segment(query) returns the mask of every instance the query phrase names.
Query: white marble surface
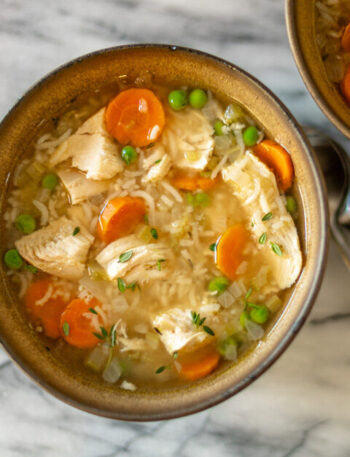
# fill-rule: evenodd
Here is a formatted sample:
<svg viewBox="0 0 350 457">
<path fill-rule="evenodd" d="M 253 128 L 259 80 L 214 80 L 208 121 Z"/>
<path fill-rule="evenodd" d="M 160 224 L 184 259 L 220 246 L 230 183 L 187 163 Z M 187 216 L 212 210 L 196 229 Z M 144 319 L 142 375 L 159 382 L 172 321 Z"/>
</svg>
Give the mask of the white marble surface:
<svg viewBox="0 0 350 457">
<path fill-rule="evenodd" d="M 118 422 L 92 416 L 69 407 L 40 390 L 0 352 L 0 457 L 198 457 L 343 457 L 350 455 L 350 354 L 350 285 L 349 276 L 332 244 L 326 277 L 319 297 L 308 321 L 289 349 L 266 374 L 239 395 L 212 409 L 186 418 L 157 423 L 137 424 Z M 0 116 L 4 115 L 20 95 L 42 75 L 70 59 L 96 49 L 124 43 L 149 42 L 169 43 L 190 46 L 219 55 L 241 66 L 259 78 L 281 97 L 300 122 L 321 127 L 345 145 L 346 143 L 321 113 L 305 89 L 294 64 L 288 45 L 284 23 L 283 0 L 63 0 L 0 0 Z"/>
</svg>

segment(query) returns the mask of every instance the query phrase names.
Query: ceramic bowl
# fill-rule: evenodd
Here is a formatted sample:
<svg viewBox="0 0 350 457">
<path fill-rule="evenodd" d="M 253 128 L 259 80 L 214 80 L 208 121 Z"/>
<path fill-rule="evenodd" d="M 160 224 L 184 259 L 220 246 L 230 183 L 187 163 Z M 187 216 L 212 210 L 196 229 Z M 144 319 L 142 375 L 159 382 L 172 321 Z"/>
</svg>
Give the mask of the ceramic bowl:
<svg viewBox="0 0 350 457">
<path fill-rule="evenodd" d="M 126 420 L 156 420 L 186 415 L 212 406 L 237 393 L 258 377 L 277 359 L 290 343 L 308 315 L 319 288 L 325 263 L 327 240 L 327 206 L 320 171 L 315 163 L 310 145 L 292 115 L 272 93 L 254 78 L 230 63 L 195 50 L 163 45 L 134 45 L 107 49 L 84 56 L 66 64 L 44 78 L 28 91 L 11 110 L 0 125 L 0 186 L 2 190 L 0 208 L 2 214 L 6 205 L 6 191 L 9 175 L 32 142 L 58 115 L 66 110 L 80 97 L 110 85 L 117 87 L 126 74 L 131 82 L 142 75 L 153 78 L 156 83 L 165 83 L 177 87 L 183 85 L 201 87 L 214 92 L 225 100 L 232 99 L 243 105 L 269 135 L 285 146 L 291 154 L 296 171 L 295 192 L 299 205 L 299 229 L 304 257 L 304 266 L 298 281 L 286 297 L 283 308 L 270 324 L 262 341 L 236 364 L 225 364 L 211 376 L 185 387 L 162 388 L 160 384 L 153 389 L 130 392 L 102 382 L 73 364 L 57 360 L 29 327 L 19 308 L 16 292 L 11 288 L 4 268 L 0 268 L 0 341 L 13 359 L 31 378 L 52 394 L 69 404 L 95 414 Z M 5 247 L 5 228 L 0 224 L 0 246 L 3 253 Z"/>
<path fill-rule="evenodd" d="M 286 19 L 289 41 L 299 71 L 307 88 L 317 104 L 329 120 L 348 138 L 350 138 L 350 108 L 336 86 L 329 80 L 316 42 L 315 23 L 315 6 L 316 0 L 286 0 Z"/>
</svg>

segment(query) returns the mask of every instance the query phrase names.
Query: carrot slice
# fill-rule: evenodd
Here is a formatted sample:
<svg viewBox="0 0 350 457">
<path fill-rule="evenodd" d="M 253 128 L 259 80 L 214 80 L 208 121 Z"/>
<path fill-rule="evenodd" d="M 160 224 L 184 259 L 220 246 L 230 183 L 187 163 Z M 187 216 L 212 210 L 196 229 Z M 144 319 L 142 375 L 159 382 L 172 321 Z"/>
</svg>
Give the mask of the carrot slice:
<svg viewBox="0 0 350 457">
<path fill-rule="evenodd" d="M 68 344 L 80 348 L 92 348 L 100 341 L 94 334 L 96 330 L 91 321 L 87 316 L 94 316 L 88 309 L 93 308 L 99 303 L 96 299 L 94 299 L 88 303 L 81 299 L 74 299 L 69 304 L 61 315 L 60 323 L 61 335 Z"/>
<path fill-rule="evenodd" d="M 151 90 L 138 88 L 133 88 L 121 92 L 110 102 L 105 111 L 105 118 L 107 131 L 120 143 L 124 145 L 129 143 L 136 147 L 146 146 L 158 139 L 164 127 L 165 121 L 165 116 L 163 107 L 161 102 Z"/>
<path fill-rule="evenodd" d="M 117 197 L 117 198 L 110 200 L 103 209 L 99 217 L 97 232 L 100 239 L 105 242 L 109 243 L 132 232 L 137 224 L 141 222 L 146 212 L 146 208 L 144 200 L 140 198 L 128 197 Z"/>
<path fill-rule="evenodd" d="M 220 271 L 228 278 L 232 281 L 236 278 L 236 271 L 243 260 L 243 252 L 249 238 L 249 234 L 242 224 L 237 224 L 227 229 L 220 238 L 216 248 L 216 264 Z"/>
<path fill-rule="evenodd" d="M 350 65 L 349 65 L 346 70 L 345 76 L 344 77 L 342 81 L 340 86 L 341 88 L 341 90 L 348 103 L 350 103 Z"/>
<path fill-rule="evenodd" d="M 220 358 L 219 354 L 215 349 L 211 348 L 207 351 L 199 353 L 193 353 L 192 361 L 179 362 L 181 366 L 180 373 L 180 377 L 188 381 L 194 381 L 202 378 L 210 374 L 218 365 Z"/>
<path fill-rule="evenodd" d="M 45 335 L 51 338 L 56 339 L 60 337 L 60 327 L 59 327 L 61 315 L 68 303 L 60 296 L 54 298 L 50 298 L 42 304 L 37 304 L 37 302 L 44 298 L 47 292 L 49 292 L 49 286 L 53 287 L 50 280 L 44 279 L 31 284 L 28 288 L 25 297 L 25 304 L 31 320 L 34 323 L 39 322 L 43 327 Z M 51 292 L 55 292 L 54 287 Z"/>
<path fill-rule="evenodd" d="M 219 179 L 218 176 L 214 179 L 207 178 L 199 176 L 178 176 L 172 179 L 172 183 L 177 189 L 190 191 L 194 191 L 200 189 L 206 191 L 212 189 L 218 183 Z"/>
<path fill-rule="evenodd" d="M 253 147 L 254 154 L 274 172 L 279 188 L 283 192 L 289 189 L 292 185 L 294 177 L 294 168 L 292 160 L 289 153 L 280 145 L 274 141 L 267 139 Z"/>
<path fill-rule="evenodd" d="M 346 27 L 342 36 L 341 43 L 342 48 L 347 52 L 350 52 L 350 22 Z"/>
</svg>

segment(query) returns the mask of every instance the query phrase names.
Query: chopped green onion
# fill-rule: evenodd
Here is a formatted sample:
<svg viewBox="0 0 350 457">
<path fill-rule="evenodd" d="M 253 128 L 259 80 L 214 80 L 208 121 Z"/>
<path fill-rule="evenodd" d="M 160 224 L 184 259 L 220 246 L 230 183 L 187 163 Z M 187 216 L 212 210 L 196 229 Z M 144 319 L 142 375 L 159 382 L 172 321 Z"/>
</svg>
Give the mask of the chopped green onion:
<svg viewBox="0 0 350 457">
<path fill-rule="evenodd" d="M 63 332 L 65 336 L 68 336 L 70 331 L 70 327 L 68 323 L 66 322 L 64 322 L 62 326 Z"/>
<path fill-rule="evenodd" d="M 262 221 L 267 221 L 271 219 L 273 217 L 272 212 L 268 212 L 270 213 L 265 214 L 262 219 Z"/>
<path fill-rule="evenodd" d="M 281 256 L 283 255 L 282 248 L 277 244 L 273 242 L 271 242 L 271 247 L 273 251 L 276 255 Z"/>
<path fill-rule="evenodd" d="M 119 291 L 122 293 L 124 293 L 126 289 L 126 285 L 124 280 L 122 278 L 118 278 L 117 280 L 118 286 Z"/>
<path fill-rule="evenodd" d="M 165 259 L 158 259 L 157 262 L 157 268 L 160 272 L 161 270 L 161 264 L 167 260 Z"/>
<path fill-rule="evenodd" d="M 74 228 L 72 235 L 75 236 L 80 232 L 80 226 L 79 228 L 78 226 Z"/>
<path fill-rule="evenodd" d="M 126 252 L 125 252 L 120 255 L 118 261 L 118 263 L 124 263 L 131 259 L 131 258 L 133 255 L 133 251 L 131 250 Z"/>
<path fill-rule="evenodd" d="M 265 231 L 259 238 L 259 243 L 261 244 L 265 244 L 267 239 L 267 234 Z"/>
<path fill-rule="evenodd" d="M 153 238 L 157 240 L 158 238 L 158 233 L 156 229 L 155 228 L 151 228 L 150 231 Z"/>
<path fill-rule="evenodd" d="M 23 263 L 23 260 L 16 248 L 7 251 L 4 256 L 4 261 L 7 267 L 14 270 L 20 269 Z"/>
<path fill-rule="evenodd" d="M 33 232 L 36 228 L 36 221 L 34 217 L 32 215 L 28 214 L 22 214 L 18 215 L 15 221 L 16 228 L 25 234 L 29 234 Z"/>
</svg>

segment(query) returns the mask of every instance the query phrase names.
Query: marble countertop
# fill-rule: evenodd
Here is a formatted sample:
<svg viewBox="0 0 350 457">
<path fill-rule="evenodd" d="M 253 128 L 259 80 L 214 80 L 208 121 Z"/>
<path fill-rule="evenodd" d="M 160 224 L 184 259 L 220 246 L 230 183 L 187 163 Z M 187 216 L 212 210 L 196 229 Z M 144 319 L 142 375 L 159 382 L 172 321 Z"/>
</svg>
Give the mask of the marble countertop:
<svg viewBox="0 0 350 457">
<path fill-rule="evenodd" d="M 332 243 L 325 279 L 318 299 L 306 324 L 291 346 L 266 374 L 237 396 L 207 411 L 188 417 L 170 421 L 139 424 L 118 422 L 89 415 L 65 405 L 38 388 L 0 350 L 0 457 L 172 457 L 343 457 L 350 455 L 350 381 L 350 297 L 350 278 Z M 87 52 L 119 44 L 153 42 L 191 46 L 223 57 L 246 69 L 265 83 L 282 99 L 301 123 L 321 128 L 346 147 L 346 142 L 324 117 L 307 92 L 298 73 L 289 49 L 284 22 L 284 0 L 219 0 L 91 0 L 0 0 L 0 116 L 4 115 L 21 94 L 40 77 L 62 63 Z"/>
</svg>

